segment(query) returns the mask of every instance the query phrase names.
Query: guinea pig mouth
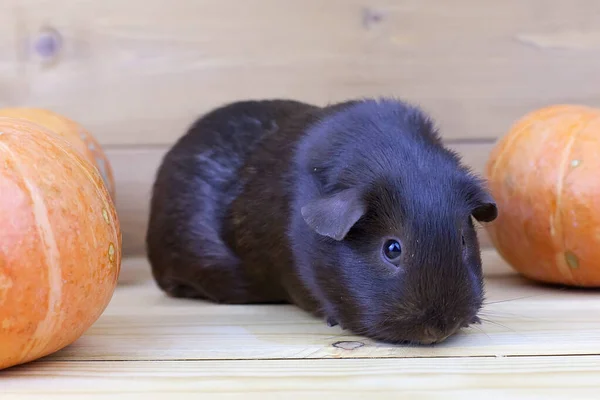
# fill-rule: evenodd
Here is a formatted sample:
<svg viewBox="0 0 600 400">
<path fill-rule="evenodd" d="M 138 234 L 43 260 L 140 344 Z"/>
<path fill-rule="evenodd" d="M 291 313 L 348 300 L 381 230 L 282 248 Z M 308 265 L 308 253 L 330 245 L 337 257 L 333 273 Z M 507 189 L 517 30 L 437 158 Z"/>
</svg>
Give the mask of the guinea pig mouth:
<svg viewBox="0 0 600 400">
<path fill-rule="evenodd" d="M 404 343 L 408 343 L 414 345 L 432 345 L 441 343 L 458 333 L 461 329 L 469 327 L 472 324 L 477 324 L 481 322 L 478 317 L 474 315 L 474 317 L 458 320 L 451 322 L 447 321 L 441 325 L 435 323 L 422 325 L 423 326 L 415 326 L 412 330 L 409 340 L 404 341 Z"/>
<path fill-rule="evenodd" d="M 462 325 L 458 325 L 450 330 L 443 331 L 432 327 L 425 327 L 422 331 L 420 335 L 418 335 L 416 339 L 413 339 L 413 342 L 424 345 L 429 345 L 441 343 L 459 331 Z"/>
<path fill-rule="evenodd" d="M 473 317 L 459 322 L 443 330 L 432 326 L 427 326 L 423 328 L 419 335 L 416 335 L 416 339 L 410 341 L 417 344 L 428 345 L 437 344 L 443 342 L 460 331 L 462 328 L 466 328 L 472 324 L 481 324 L 479 317 L 475 316 Z"/>
<path fill-rule="evenodd" d="M 425 345 L 429 345 L 438 344 L 445 341 L 447 339 L 451 336 L 457 332 L 451 332 L 441 336 L 435 335 L 428 335 L 424 336 L 416 341 L 417 344 Z"/>
<path fill-rule="evenodd" d="M 373 339 L 392 344 L 415 346 L 422 345 L 427 346 L 441 343 L 457 333 L 463 328 L 470 324 L 462 322 L 462 321 L 451 326 L 448 326 L 443 329 L 434 325 L 423 325 L 425 326 L 414 325 L 411 327 L 396 327 L 388 326 L 388 329 L 372 331 L 370 335 Z"/>
</svg>

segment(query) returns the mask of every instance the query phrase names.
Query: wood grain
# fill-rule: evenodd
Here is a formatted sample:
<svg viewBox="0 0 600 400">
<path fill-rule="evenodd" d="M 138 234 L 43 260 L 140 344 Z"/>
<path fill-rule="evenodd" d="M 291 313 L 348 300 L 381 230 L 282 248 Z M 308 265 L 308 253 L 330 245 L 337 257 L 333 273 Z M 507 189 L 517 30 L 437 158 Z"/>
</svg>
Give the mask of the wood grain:
<svg viewBox="0 0 600 400">
<path fill-rule="evenodd" d="M 150 191 L 154 180 L 156 171 L 168 147 L 160 146 L 145 148 L 112 148 L 107 150 L 107 156 L 113 167 L 117 190 L 117 210 L 120 216 L 123 234 L 124 255 L 138 255 L 144 253 L 144 237 L 146 232 L 149 208 Z M 493 143 L 488 141 L 481 143 L 450 143 L 449 146 L 463 156 L 464 162 L 473 168 L 475 172 L 482 173 L 488 155 Z M 490 245 L 488 235 L 480 228 L 481 245 L 485 247 Z"/>
<path fill-rule="evenodd" d="M 94 326 L 73 345 L 47 359 L 54 361 L 180 360 L 368 358 L 523 356 L 598 355 L 600 336 L 600 298 L 597 291 L 563 290 L 536 285 L 519 277 L 490 249 L 483 252 L 487 283 L 487 304 L 481 315 L 486 319 L 482 325 L 469 329 L 441 344 L 429 347 L 407 346 L 395 346 L 372 341 L 349 333 L 337 327 L 328 327 L 324 322 L 288 305 L 222 306 L 199 301 L 168 298 L 156 286 L 150 278 L 148 265 L 140 258 L 135 261 L 138 273 L 136 281 L 120 286 L 107 310 Z"/>
<path fill-rule="evenodd" d="M 278 360 L 208 361 L 87 362 L 70 363 L 46 361 L 10 370 L 4 373 L 2 381 L 3 400 L 44 399 L 100 399 L 109 398 L 150 400 L 167 398 L 184 399 L 285 399 L 328 398 L 359 399 L 369 398 L 384 399 L 412 398 L 427 399 L 439 398 L 460 400 L 484 397 L 488 399 L 596 399 L 600 386 L 600 356 L 578 357 L 546 357 L 509 357 L 413 359 Z"/>
<path fill-rule="evenodd" d="M 564 290 L 537 285 L 520 278 L 491 249 L 483 252 L 489 304 L 482 314 L 494 322 L 486 322 L 477 329 L 470 329 L 444 344 L 428 347 L 390 346 L 343 333 L 289 306 L 228 306 L 166 298 L 153 284 L 144 259 L 126 259 L 140 272 L 129 285 L 119 287 L 111 304 L 94 326 L 72 346 L 43 359 L 2 371 L 0 375 L 0 393 L 2 400 L 23 399 L 102 399 L 116 396 L 125 399 L 201 398 L 232 399 L 327 398 L 359 399 L 371 394 L 380 399 L 396 399 L 401 395 L 422 398 L 462 399 L 467 398 L 514 399 L 595 399 L 600 388 L 600 354 L 597 344 L 600 339 L 600 298 L 595 291 Z"/>
<path fill-rule="evenodd" d="M 597 22 L 600 5 L 596 0 L 504 1 L 500 2 L 421 0 L 373 0 L 367 3 L 360 0 L 243 0 L 127 0 L 82 1 L 2 0 L 0 14 L 0 106 L 31 105 L 47 107 L 70 116 L 87 126 L 103 145 L 170 144 L 201 113 L 220 104 L 243 98 L 291 97 L 320 104 L 360 96 L 395 95 L 420 104 L 438 119 L 445 138 L 495 138 L 504 133 L 515 120 L 529 110 L 554 102 L 577 102 L 600 106 L 600 95 L 594 84 L 600 65 L 600 32 Z"/>
<path fill-rule="evenodd" d="M 125 256 L 142 255 L 150 189 L 155 172 L 167 148 L 198 115 L 220 104 L 244 98 L 290 97 L 321 104 L 362 96 L 392 95 L 421 105 L 437 119 L 443 136 L 480 173 L 494 141 L 524 113 L 547 104 L 569 102 L 600 106 L 600 93 L 595 85 L 600 67 L 600 3 L 594 0 L 509 0 L 500 2 L 421 0 L 305 0 L 145 0 L 53 0 L 1 0 L 0 5 L 0 107 L 25 105 L 48 107 L 84 124 L 106 148 L 117 182 L 117 206 L 122 223 Z M 72 346 L 41 360 L 0 372 L 0 399 L 159 399 L 236 398 L 251 399 L 360 398 L 395 399 L 405 397 L 457 399 L 473 398 L 500 399 L 596 399 L 600 390 L 600 299 L 597 292 L 546 287 L 521 278 L 489 246 L 483 254 L 487 293 L 483 325 L 465 331 L 442 344 L 430 347 L 390 346 L 350 334 L 311 317 L 292 306 L 224 306 L 167 298 L 150 279 L 148 263 L 141 257 L 125 258 L 120 285 L 109 307 L 92 328 Z M 482 245 L 490 246 L 487 236 L 481 231 Z"/>
</svg>

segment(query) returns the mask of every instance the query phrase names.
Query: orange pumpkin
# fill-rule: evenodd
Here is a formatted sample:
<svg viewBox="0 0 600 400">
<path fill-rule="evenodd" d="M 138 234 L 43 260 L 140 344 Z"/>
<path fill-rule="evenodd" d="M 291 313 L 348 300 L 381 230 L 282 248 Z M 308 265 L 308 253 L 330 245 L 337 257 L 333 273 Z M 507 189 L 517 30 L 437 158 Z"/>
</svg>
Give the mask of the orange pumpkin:
<svg viewBox="0 0 600 400">
<path fill-rule="evenodd" d="M 114 178 L 112 168 L 102 148 L 91 133 L 74 121 L 64 116 L 46 109 L 22 107 L 8 108 L 0 109 L 0 116 L 19 118 L 27 119 L 43 126 L 66 139 L 96 166 L 99 170 L 113 200 L 115 200 L 116 193 Z"/>
<path fill-rule="evenodd" d="M 44 128 L 27 120 L 0 117 L 0 369 L 31 361 L 55 352 L 74 342 L 99 318 L 113 296 L 121 266 L 121 230 L 114 205 L 97 169 L 67 142 Z"/>
<path fill-rule="evenodd" d="M 581 287 L 600 287 L 600 109 L 578 105 L 553 105 L 533 111 L 522 117 L 496 144 L 490 154 L 485 173 L 491 191 L 499 205 L 499 217 L 492 223 L 485 226 L 494 246 L 505 260 L 524 276 L 540 282 Z"/>
</svg>

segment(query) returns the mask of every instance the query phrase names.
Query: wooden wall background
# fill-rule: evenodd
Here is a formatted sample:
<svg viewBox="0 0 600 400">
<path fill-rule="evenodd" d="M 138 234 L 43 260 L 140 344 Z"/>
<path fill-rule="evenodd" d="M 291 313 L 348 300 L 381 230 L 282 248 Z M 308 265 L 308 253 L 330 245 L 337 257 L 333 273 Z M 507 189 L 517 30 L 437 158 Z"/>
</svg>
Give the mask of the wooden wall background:
<svg viewBox="0 0 600 400">
<path fill-rule="evenodd" d="M 30 105 L 49 108 L 76 119 L 90 129 L 104 147 L 112 163 L 118 186 L 118 210 L 123 224 L 125 255 L 142 255 L 150 186 L 163 153 L 199 114 L 228 101 L 244 98 L 290 97 L 322 104 L 358 96 L 395 95 L 420 104 L 436 118 L 448 143 L 463 154 L 467 162 L 480 172 L 494 140 L 525 112 L 550 103 L 575 102 L 600 106 L 600 2 L 594 0 L 167 0 L 0 0 L 0 106 Z"/>
</svg>

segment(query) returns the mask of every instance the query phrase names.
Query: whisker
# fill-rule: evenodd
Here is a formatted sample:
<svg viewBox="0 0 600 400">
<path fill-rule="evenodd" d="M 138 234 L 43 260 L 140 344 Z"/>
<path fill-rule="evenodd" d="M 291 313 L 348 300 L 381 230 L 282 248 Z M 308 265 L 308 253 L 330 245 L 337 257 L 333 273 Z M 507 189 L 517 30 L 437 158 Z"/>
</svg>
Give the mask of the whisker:
<svg viewBox="0 0 600 400">
<path fill-rule="evenodd" d="M 542 295 L 529 295 L 531 296 L 526 296 L 510 299 L 501 300 L 492 302 L 485 302 L 484 305 L 492 305 L 509 302 L 513 301 L 517 301 L 530 298 L 536 297 L 540 297 Z"/>
<path fill-rule="evenodd" d="M 478 315 L 485 316 L 499 318 L 511 318 L 522 319 L 539 320 L 539 318 L 527 316 L 525 315 L 513 313 L 499 311 L 487 310 L 481 310 Z"/>
<path fill-rule="evenodd" d="M 481 327 L 474 325 L 472 325 L 467 328 L 474 329 L 475 329 L 482 333 L 491 340 L 491 338 Z"/>
<path fill-rule="evenodd" d="M 482 321 L 504 328 L 518 335 L 523 336 L 522 334 L 509 327 L 502 324 L 488 319 L 482 318 L 481 319 Z"/>
<path fill-rule="evenodd" d="M 526 299 L 535 298 L 552 295 L 554 294 L 544 293 L 539 293 L 541 294 L 537 294 L 525 296 L 509 299 L 502 300 L 490 302 L 486 301 L 484 301 L 484 305 L 491 305 L 521 300 Z M 560 287 L 553 290 L 555 291 L 565 291 L 568 289 L 563 287 Z"/>
</svg>

